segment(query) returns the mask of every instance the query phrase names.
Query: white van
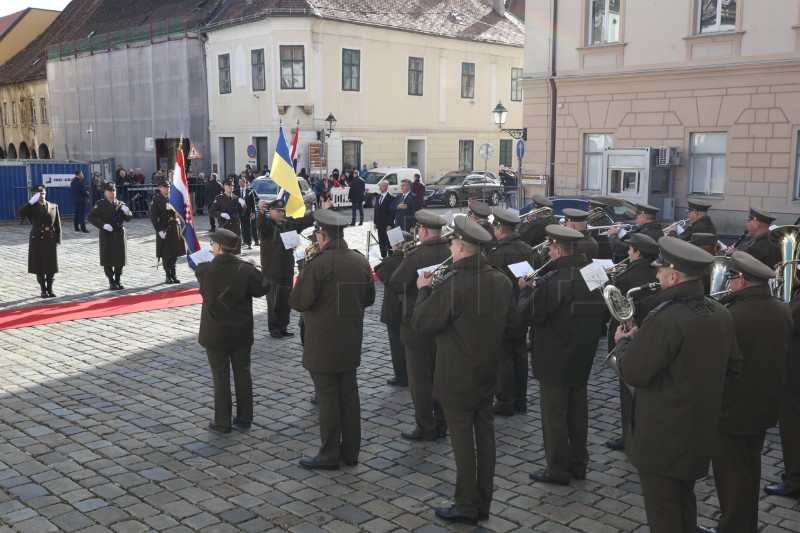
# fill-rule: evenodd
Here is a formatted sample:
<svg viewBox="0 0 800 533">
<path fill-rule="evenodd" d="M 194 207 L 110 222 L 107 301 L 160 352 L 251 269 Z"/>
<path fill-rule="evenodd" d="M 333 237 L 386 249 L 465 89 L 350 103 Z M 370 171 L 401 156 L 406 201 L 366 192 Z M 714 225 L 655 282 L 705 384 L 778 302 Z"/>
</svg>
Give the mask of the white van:
<svg viewBox="0 0 800 533">
<path fill-rule="evenodd" d="M 421 174 L 419 170 L 414 168 L 396 167 L 371 168 L 367 173 L 362 176 L 365 182 L 365 206 L 369 207 L 373 207 L 375 198 L 380 195 L 379 182 L 384 181 L 388 182 L 388 192 L 394 196 L 401 192 L 400 184 L 402 180 L 407 179 L 413 182 L 415 174 Z M 421 176 L 421 180 L 424 184 L 424 177 Z"/>
</svg>

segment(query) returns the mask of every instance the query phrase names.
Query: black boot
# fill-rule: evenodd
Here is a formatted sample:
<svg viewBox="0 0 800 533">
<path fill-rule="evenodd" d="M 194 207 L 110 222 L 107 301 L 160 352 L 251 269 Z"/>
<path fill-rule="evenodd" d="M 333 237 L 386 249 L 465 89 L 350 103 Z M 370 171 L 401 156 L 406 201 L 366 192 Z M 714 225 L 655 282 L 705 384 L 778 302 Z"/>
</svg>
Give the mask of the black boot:
<svg viewBox="0 0 800 533">
<path fill-rule="evenodd" d="M 180 283 L 180 281 L 176 276 L 176 269 L 174 266 L 171 270 L 171 273 L 172 283 L 176 284 Z"/>
<path fill-rule="evenodd" d="M 124 288 L 120 281 L 121 277 L 121 271 L 116 271 L 114 277 L 114 282 L 116 286 L 116 290 L 123 290 Z"/>
<path fill-rule="evenodd" d="M 49 294 L 46 288 L 45 282 L 39 282 L 41 290 L 41 295 L 40 293 L 41 298 L 48 298 Z"/>
<path fill-rule="evenodd" d="M 173 282 L 172 280 L 171 269 L 168 268 L 164 268 L 165 274 L 165 284 L 172 284 Z"/>
<path fill-rule="evenodd" d="M 50 277 L 46 280 L 46 288 L 48 295 L 49 298 L 52 298 L 56 297 L 52 289 L 53 283 L 53 279 L 54 278 Z"/>
<path fill-rule="evenodd" d="M 119 290 L 119 288 L 114 280 L 113 276 L 108 278 L 109 282 L 109 290 Z"/>
</svg>

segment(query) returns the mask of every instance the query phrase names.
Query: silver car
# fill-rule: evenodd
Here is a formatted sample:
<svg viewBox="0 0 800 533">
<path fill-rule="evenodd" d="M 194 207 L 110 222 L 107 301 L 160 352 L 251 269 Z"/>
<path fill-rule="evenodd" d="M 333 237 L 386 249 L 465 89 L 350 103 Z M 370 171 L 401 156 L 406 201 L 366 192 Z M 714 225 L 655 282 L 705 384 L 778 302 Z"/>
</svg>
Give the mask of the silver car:
<svg viewBox="0 0 800 533">
<path fill-rule="evenodd" d="M 280 187 L 269 177 L 264 176 L 253 179 L 251 187 L 258 196 L 260 200 L 264 200 L 268 203 L 276 199 Z M 297 177 L 298 183 L 307 211 L 310 211 L 316 202 L 316 196 L 309 184 L 303 177 Z"/>
</svg>

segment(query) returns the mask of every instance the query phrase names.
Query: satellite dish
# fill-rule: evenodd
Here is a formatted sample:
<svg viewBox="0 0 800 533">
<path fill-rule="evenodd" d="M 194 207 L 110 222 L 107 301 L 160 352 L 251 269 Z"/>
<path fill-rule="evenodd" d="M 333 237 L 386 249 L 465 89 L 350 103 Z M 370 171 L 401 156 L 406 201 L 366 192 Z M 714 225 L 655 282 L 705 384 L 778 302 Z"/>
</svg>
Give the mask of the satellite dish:
<svg viewBox="0 0 800 533">
<path fill-rule="evenodd" d="M 480 146 L 479 151 L 479 155 L 483 160 L 488 160 L 492 158 L 494 153 L 494 146 L 488 143 L 485 143 Z"/>
</svg>

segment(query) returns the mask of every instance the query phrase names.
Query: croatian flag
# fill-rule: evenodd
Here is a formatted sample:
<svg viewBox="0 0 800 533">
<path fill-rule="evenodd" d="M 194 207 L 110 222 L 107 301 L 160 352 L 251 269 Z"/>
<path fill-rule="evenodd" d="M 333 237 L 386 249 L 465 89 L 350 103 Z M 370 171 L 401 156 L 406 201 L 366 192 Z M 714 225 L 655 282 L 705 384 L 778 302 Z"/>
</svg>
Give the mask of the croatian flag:
<svg viewBox="0 0 800 533">
<path fill-rule="evenodd" d="M 191 196 L 186 178 L 184 161 L 183 150 L 179 149 L 177 153 L 176 162 L 173 179 L 171 185 L 169 201 L 170 205 L 176 214 L 180 224 L 180 232 L 188 250 L 187 258 L 187 262 L 192 269 L 196 269 L 196 265 L 189 255 L 201 249 L 193 224 L 193 209 Z"/>
<path fill-rule="evenodd" d="M 297 156 L 297 150 L 299 134 L 299 120 L 295 133 L 290 151 L 290 158 L 292 162 L 292 165 L 296 173 L 298 161 Z"/>
</svg>

